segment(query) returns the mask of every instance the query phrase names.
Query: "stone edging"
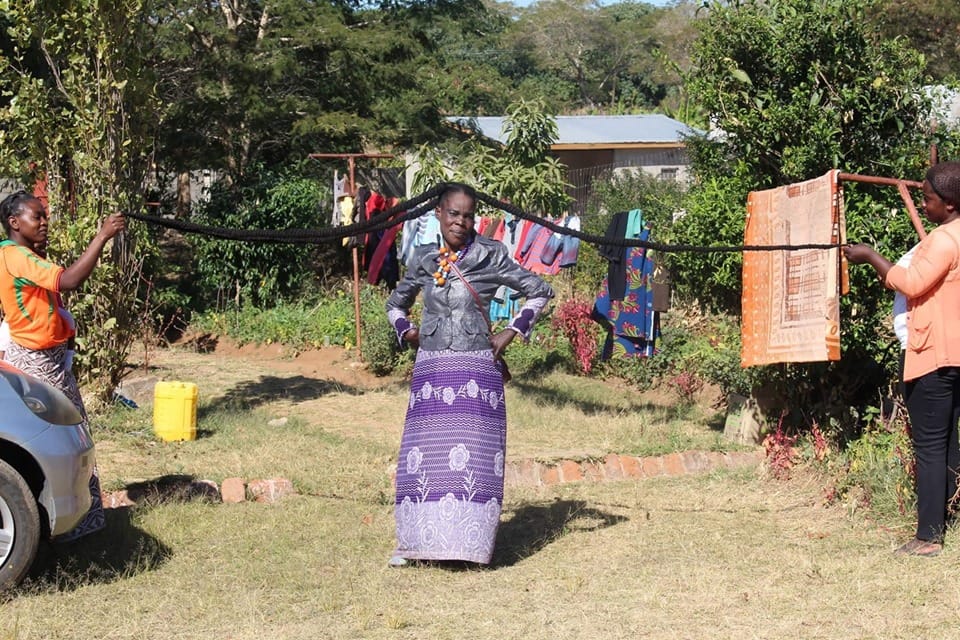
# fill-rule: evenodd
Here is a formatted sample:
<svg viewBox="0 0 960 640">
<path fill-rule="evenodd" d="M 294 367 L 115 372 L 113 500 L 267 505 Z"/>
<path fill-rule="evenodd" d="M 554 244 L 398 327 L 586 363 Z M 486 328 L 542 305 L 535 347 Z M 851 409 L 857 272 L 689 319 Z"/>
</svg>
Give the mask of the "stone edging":
<svg viewBox="0 0 960 640">
<path fill-rule="evenodd" d="M 504 470 L 505 486 L 548 486 L 573 482 L 617 480 L 632 478 L 636 479 L 676 476 L 705 472 L 722 468 L 729 469 L 756 466 L 763 461 L 765 453 L 761 450 L 747 452 L 709 452 L 693 451 L 674 453 L 658 456 L 639 457 L 626 455 L 609 454 L 601 460 L 578 461 L 569 459 L 550 463 L 543 463 L 530 459 L 507 463 Z"/>
<path fill-rule="evenodd" d="M 644 457 L 609 454 L 602 459 L 580 461 L 569 459 L 552 462 L 540 462 L 534 459 L 506 462 L 504 470 L 504 487 L 550 486 L 581 481 L 606 481 L 680 476 L 722 469 L 732 469 L 758 466 L 764 459 L 764 450 L 746 452 L 711 452 L 691 451 Z M 215 481 L 184 478 L 171 481 L 135 483 L 122 490 L 102 493 L 103 507 L 108 509 L 134 506 L 142 501 L 184 500 L 201 499 L 226 503 L 239 503 L 249 500 L 264 503 L 272 503 L 297 492 L 292 482 L 284 478 L 259 479 L 246 482 L 240 477 L 225 478 L 219 487 Z M 390 467 L 391 482 L 395 479 L 395 465 Z"/>
<path fill-rule="evenodd" d="M 285 496 L 298 494 L 291 480 L 283 478 L 259 479 L 246 482 L 240 477 L 225 478 L 220 485 L 211 480 L 200 480 L 185 478 L 165 481 L 134 483 L 123 489 L 102 494 L 103 508 L 108 509 L 136 506 L 139 502 L 155 502 L 175 500 L 202 500 L 227 503 L 239 503 L 250 500 L 262 503 L 275 503 Z"/>
</svg>

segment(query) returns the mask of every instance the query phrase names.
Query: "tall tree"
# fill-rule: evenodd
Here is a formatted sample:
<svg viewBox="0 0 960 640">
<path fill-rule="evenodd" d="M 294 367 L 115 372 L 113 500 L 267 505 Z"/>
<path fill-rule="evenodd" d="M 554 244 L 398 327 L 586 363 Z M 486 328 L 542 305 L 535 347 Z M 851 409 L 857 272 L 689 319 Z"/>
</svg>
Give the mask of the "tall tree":
<svg viewBox="0 0 960 640">
<path fill-rule="evenodd" d="M 905 37 L 911 46 L 925 55 L 928 61 L 927 69 L 934 81 L 960 80 L 960 14 L 956 0 L 885 0 L 870 9 L 870 15 L 880 26 L 886 38 Z"/>
<path fill-rule="evenodd" d="M 662 62 L 653 54 L 660 46 L 655 27 L 659 18 L 666 10 L 641 2 L 623 2 L 605 7 L 593 0 L 542 0 L 523 12 L 509 31 L 506 40 L 515 50 L 528 52 L 538 67 L 575 87 L 577 98 L 573 108 L 598 109 L 608 111 L 655 107 L 665 94 L 665 88 L 653 82 L 654 71 Z"/>
<path fill-rule="evenodd" d="M 747 191 L 783 185 L 818 176 L 833 168 L 855 173 L 916 179 L 922 175 L 929 155 L 931 101 L 924 90 L 923 57 L 900 41 L 884 40 L 865 16 L 873 0 L 742 0 L 733 4 L 714 0 L 698 26 L 700 35 L 694 50 L 694 67 L 686 78 L 687 91 L 698 98 L 715 128 L 713 139 L 693 143 L 697 184 L 693 187 L 686 214 L 675 227 L 676 235 L 694 244 L 742 244 Z M 888 293 L 864 270 L 851 269 L 851 293 L 841 301 L 845 320 L 843 360 L 830 366 L 770 368 L 765 380 L 784 385 L 791 406 L 806 407 L 807 418 L 825 410 L 842 423 L 851 419 L 849 408 L 876 397 L 877 386 L 888 382 L 876 363 L 883 361 L 890 342 Z M 854 240 L 870 240 L 886 255 L 896 258 L 917 240 L 906 215 L 894 213 L 903 207 L 896 190 L 864 187 L 845 182 L 848 235 Z M 739 256 L 678 254 L 673 262 L 677 278 L 690 294 L 736 313 L 740 300 Z M 895 359 L 886 359 L 890 372 L 895 368 Z"/>
<path fill-rule="evenodd" d="M 430 3 L 392 3 L 386 7 L 314 0 L 234 0 L 226 3 L 207 0 L 168 0 L 157 12 L 158 46 L 153 54 L 166 107 L 160 131 L 164 158 L 176 164 L 179 169 L 205 167 L 221 169 L 236 182 L 257 165 L 274 166 L 298 160 L 315 151 L 361 151 L 370 146 L 407 146 L 436 138 L 440 130 L 440 104 L 457 105 L 459 91 L 466 95 L 486 77 L 497 79 L 481 66 L 462 75 L 444 61 L 449 51 L 469 53 L 469 47 L 480 39 L 466 25 L 469 17 L 484 25 L 486 12 L 476 0 Z"/>
<path fill-rule="evenodd" d="M 140 210 L 143 205 L 143 187 L 152 114 L 156 107 L 150 70 L 143 66 L 141 45 L 149 40 L 151 6 L 148 0 L 33 2 L 25 0 L 10 0 L 2 11 L 9 38 L 0 61 L 0 86 L 9 99 L 0 109 L 0 170 L 29 184 L 38 179 L 46 180 L 53 222 L 50 252 L 63 263 L 72 263 L 81 253 L 107 214 L 117 210 Z M 113 260 L 97 269 L 81 291 L 67 300 L 77 320 L 81 347 L 79 362 L 85 379 L 98 383 L 99 390 L 109 392 L 122 375 L 125 355 L 140 326 L 138 319 L 139 248 L 130 232 L 126 243 L 114 241 Z"/>
</svg>

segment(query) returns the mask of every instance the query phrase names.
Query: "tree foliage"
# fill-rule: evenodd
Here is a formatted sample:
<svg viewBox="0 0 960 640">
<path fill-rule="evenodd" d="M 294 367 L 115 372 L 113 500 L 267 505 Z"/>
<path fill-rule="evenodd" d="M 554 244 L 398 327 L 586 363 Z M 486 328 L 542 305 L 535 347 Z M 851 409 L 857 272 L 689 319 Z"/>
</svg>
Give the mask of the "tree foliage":
<svg viewBox="0 0 960 640">
<path fill-rule="evenodd" d="M 232 180 L 241 181 L 252 166 L 275 167 L 300 160 L 313 151 L 362 151 L 370 145 L 402 146 L 435 138 L 439 127 L 439 111 L 428 81 L 437 39 L 426 29 L 435 14 L 471 7 L 469 2 L 398 6 L 389 10 L 312 0 L 240 0 L 215 4 L 200 0 L 175 0 L 159 9 L 154 64 L 159 71 L 159 85 L 166 107 L 159 132 L 162 155 L 183 169 L 205 167 L 222 170 Z"/>
<path fill-rule="evenodd" d="M 574 108 L 599 109 L 620 111 L 654 107 L 666 96 L 667 87 L 660 82 L 668 76 L 667 65 L 656 53 L 663 46 L 656 29 L 659 19 L 667 12 L 642 2 L 625 2 L 603 7 L 593 0 L 543 0 L 522 13 L 517 21 L 506 33 L 504 39 L 509 46 L 529 57 L 538 69 L 569 84 L 576 91 Z"/>
<path fill-rule="evenodd" d="M 690 141 L 698 182 L 692 190 L 686 215 L 677 223 L 676 234 L 695 244 L 742 244 L 747 192 L 818 177 L 833 167 L 852 173 L 920 179 L 929 156 L 931 100 L 925 91 L 923 58 L 899 40 L 884 40 L 865 16 L 872 0 L 743 0 L 735 3 L 709 2 L 694 49 L 694 66 L 685 77 L 686 92 L 698 98 L 715 130 L 709 139 Z M 767 381 L 782 385 L 794 405 L 811 413 L 855 406 L 886 380 L 876 362 L 893 371 L 895 362 L 889 357 L 889 296 L 864 269 L 851 269 L 851 294 L 842 301 L 845 325 L 843 361 L 832 365 L 770 368 Z M 868 241 L 894 260 L 917 241 L 904 214 L 898 194 L 893 189 L 872 188 L 845 183 L 848 234 L 853 241 Z M 702 255 L 679 254 L 673 264 L 683 292 L 716 308 L 735 312 L 740 295 L 740 255 L 724 254 L 706 259 Z"/>
<path fill-rule="evenodd" d="M 268 308 L 302 290 L 313 275 L 310 258 L 313 249 L 308 245 L 256 242 L 242 242 L 195 236 L 191 239 L 196 249 L 196 263 L 201 285 L 211 303 L 220 304 L 228 300 L 238 307 L 245 305 Z M 320 205 L 325 191 L 315 180 L 298 175 L 297 171 L 280 172 L 258 172 L 256 180 L 244 185 L 219 185 L 214 188 L 209 201 L 198 207 L 196 218 L 200 223 L 220 227 L 246 229 L 301 229 L 322 227 Z"/>
<path fill-rule="evenodd" d="M 3 15 L 9 37 L 0 64 L 0 86 L 6 102 L 0 107 L 0 171 L 29 185 L 39 178 L 46 179 L 52 217 L 50 254 L 53 258 L 70 265 L 82 252 L 108 214 L 116 210 L 139 210 L 143 205 L 142 187 L 148 161 L 142 153 L 152 125 L 149 115 L 156 105 L 150 70 L 143 66 L 139 45 L 149 38 L 149 3 L 145 0 L 121 0 L 108 6 L 95 0 L 43 3 L 13 0 L 6 5 Z M 80 349 L 78 361 L 84 380 L 95 382 L 99 391 L 109 393 L 122 375 L 126 353 L 140 327 L 139 272 L 143 247 L 139 246 L 133 230 L 113 244 L 112 259 L 103 262 L 80 291 L 66 300 L 77 320 Z"/>
<path fill-rule="evenodd" d="M 419 169 L 414 182 L 414 190 L 424 190 L 451 178 L 472 184 L 482 191 L 511 203 L 523 210 L 540 214 L 559 215 L 569 202 L 564 166 L 549 154 L 551 144 L 558 138 L 556 121 L 546 113 L 544 102 L 537 100 L 522 100 L 509 107 L 504 126 L 507 141 L 501 150 L 492 142 L 475 132 L 464 140 L 445 148 L 438 148 L 427 145 L 420 148 L 418 154 Z"/>
<path fill-rule="evenodd" d="M 935 82 L 960 81 L 960 13 L 955 0 L 885 0 L 869 8 L 869 14 L 880 26 L 881 31 L 886 38 L 892 39 L 898 37 L 905 38 L 911 47 L 924 54 L 928 62 L 927 70 Z"/>
</svg>

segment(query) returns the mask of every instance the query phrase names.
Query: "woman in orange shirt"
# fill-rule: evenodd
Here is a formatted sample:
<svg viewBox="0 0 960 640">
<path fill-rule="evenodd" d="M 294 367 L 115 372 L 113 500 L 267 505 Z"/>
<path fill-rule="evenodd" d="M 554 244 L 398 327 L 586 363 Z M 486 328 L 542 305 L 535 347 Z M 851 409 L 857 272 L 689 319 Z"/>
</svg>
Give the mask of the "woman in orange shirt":
<svg viewBox="0 0 960 640">
<path fill-rule="evenodd" d="M 957 491 L 957 473 L 960 468 L 960 445 L 958 441 L 958 420 L 960 416 L 960 332 L 955 330 L 960 324 L 960 162 L 944 162 L 929 168 L 923 186 L 923 207 L 926 217 L 937 226 L 918 246 L 908 267 L 896 266 L 869 246 L 861 244 L 844 247 L 844 254 L 851 263 L 870 263 L 886 286 L 906 295 L 908 337 L 903 376 L 915 458 L 918 523 L 915 538 L 898 548 L 897 553 L 922 556 L 935 556 L 942 550 L 948 504 Z"/>
<path fill-rule="evenodd" d="M 9 329 L 10 339 L 6 347 L 5 359 L 18 368 L 60 389 L 87 419 L 78 385 L 69 365 L 70 344 L 75 332 L 71 317 L 64 311 L 60 298 L 61 292 L 76 290 L 91 274 L 108 240 L 126 228 L 123 214 L 114 214 L 108 217 L 88 247 L 72 265 L 66 268 L 53 264 L 37 253 L 36 249 L 46 245 L 48 230 L 48 214 L 39 199 L 25 191 L 19 191 L 0 201 L 0 221 L 9 239 L 0 242 L 0 300 Z M 90 482 L 91 508 L 84 520 L 72 531 L 57 539 L 67 541 L 103 528 L 105 521 L 100 499 L 99 481 L 95 470 Z"/>
</svg>

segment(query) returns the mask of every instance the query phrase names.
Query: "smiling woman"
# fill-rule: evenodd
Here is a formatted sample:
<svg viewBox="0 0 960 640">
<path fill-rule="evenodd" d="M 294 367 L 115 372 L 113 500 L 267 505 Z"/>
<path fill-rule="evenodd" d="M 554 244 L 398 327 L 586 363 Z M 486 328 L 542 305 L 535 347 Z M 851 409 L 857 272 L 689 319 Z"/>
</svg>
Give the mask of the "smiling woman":
<svg viewBox="0 0 960 640">
<path fill-rule="evenodd" d="M 388 318 L 401 341 L 419 349 L 414 367 L 396 478 L 396 518 L 397 548 L 389 564 L 402 567 L 412 560 L 454 560 L 488 564 L 492 556 L 503 498 L 506 421 L 503 368 L 499 357 L 518 333 L 526 339 L 553 291 L 542 279 L 514 263 L 504 245 L 474 233 L 475 192 L 470 186 L 453 183 L 440 196 L 437 215 L 444 246 L 424 245 L 416 250 L 406 276 L 387 301 Z M 493 334 L 488 320 L 490 300 L 502 284 L 524 295 L 527 301 L 505 330 Z M 425 293 L 420 327 L 415 327 L 406 316 L 421 290 Z"/>
</svg>

